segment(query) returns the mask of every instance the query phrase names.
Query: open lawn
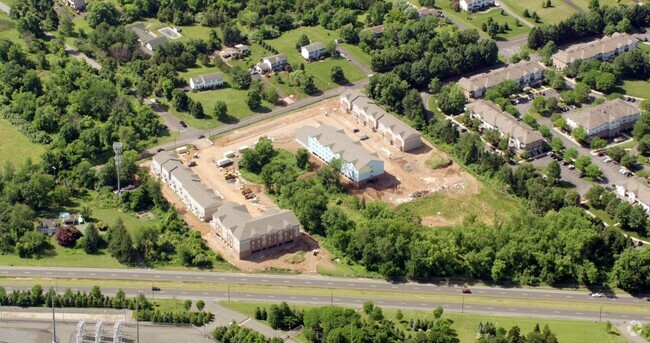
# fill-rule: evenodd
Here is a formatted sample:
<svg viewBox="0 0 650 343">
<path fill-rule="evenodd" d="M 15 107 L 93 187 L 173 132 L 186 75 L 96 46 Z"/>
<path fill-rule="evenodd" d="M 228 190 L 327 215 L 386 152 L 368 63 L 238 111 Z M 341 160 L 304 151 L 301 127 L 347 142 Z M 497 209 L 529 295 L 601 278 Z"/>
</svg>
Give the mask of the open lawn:
<svg viewBox="0 0 650 343">
<path fill-rule="evenodd" d="M 479 186 L 480 190 L 478 194 L 465 194 L 459 195 L 452 192 L 441 191 L 425 197 L 406 203 L 400 206 L 408 208 L 421 217 L 442 217 L 447 222 L 455 224 L 461 223 L 465 216 L 469 214 L 475 214 L 478 221 L 491 223 L 496 221 L 496 219 L 504 219 L 521 210 L 521 206 L 513 199 L 510 196 L 497 192 L 486 186 Z"/>
<path fill-rule="evenodd" d="M 496 39 L 506 39 L 528 33 L 530 28 L 524 24 L 516 25 L 517 19 L 505 13 L 502 15 L 500 9 L 493 7 L 481 12 L 470 13 L 462 11 L 460 12 L 456 12 L 451 9 L 450 1 L 437 1 L 435 7 L 442 10 L 448 16 L 462 24 L 470 28 L 474 28 L 479 31 L 480 34 L 487 37 L 487 33 L 481 30 L 482 24 L 487 22 L 489 18 L 491 18 L 500 25 L 507 23 L 510 29 L 507 33 L 498 35 Z"/>
<path fill-rule="evenodd" d="M 337 87 L 335 83 L 331 82 L 329 78 L 329 71 L 334 65 L 338 65 L 342 67 L 345 75 L 350 82 L 358 81 L 366 76 L 350 62 L 340 57 L 330 57 L 322 62 L 306 62 L 300 54 L 301 53 L 294 48 L 300 36 L 304 34 L 313 42 L 320 42 L 326 44 L 336 39 L 338 35 L 336 32 L 328 30 L 320 26 L 314 27 L 302 27 L 285 33 L 279 38 L 266 41 L 277 50 L 286 55 L 291 65 L 297 65 L 304 62 L 306 72 L 314 77 L 316 85 L 319 90 L 323 91 Z M 349 53 L 355 60 L 357 55 L 366 55 L 359 49 L 350 49 Z M 369 56 L 364 58 L 369 61 Z"/>
<path fill-rule="evenodd" d="M 216 102 L 220 100 L 226 102 L 228 109 L 228 113 L 232 118 L 241 119 L 255 113 L 249 109 L 245 102 L 247 91 L 243 90 L 238 90 L 231 87 L 233 82 L 229 74 L 224 73 L 225 85 L 217 89 L 188 93 L 191 98 L 202 103 L 206 116 L 200 119 L 195 118 L 186 112 L 179 112 L 174 109 L 169 108 L 173 114 L 181 120 L 185 121 L 191 127 L 202 129 L 212 128 L 222 124 L 212 113 Z M 189 69 L 185 72 L 179 74 L 180 78 L 189 82 L 189 77 L 220 71 L 219 67 L 198 67 Z M 269 111 L 274 106 L 263 101 L 262 106 L 258 111 L 263 112 Z"/>
<path fill-rule="evenodd" d="M 3 135 L 0 135 L 0 165 L 4 165 L 7 161 L 17 166 L 31 158 L 33 162 L 38 162 L 42 153 L 44 152 L 45 148 L 43 145 L 33 143 L 13 125 L 0 116 L 0 131 Z"/>
<path fill-rule="evenodd" d="M 619 4 L 624 5 L 632 6 L 636 5 L 638 1 L 632 0 L 599 0 L 600 6 L 602 7 L 606 5 L 611 6 L 618 6 Z M 590 9 L 588 8 L 590 0 L 573 0 L 571 1 L 587 13 Z"/>
<path fill-rule="evenodd" d="M 650 44 L 646 43 L 642 43 L 637 46 L 637 47 L 642 50 L 646 52 L 650 53 Z"/>
<path fill-rule="evenodd" d="M 553 24 L 558 23 L 576 13 L 577 11 L 571 7 L 562 0 L 552 0 L 552 7 L 548 8 L 542 8 L 542 1 L 538 0 L 501 0 L 511 9 L 523 17 L 524 10 L 528 9 L 529 13 L 537 12 L 537 13 L 541 19 L 541 23 L 534 23 L 533 18 L 524 18 L 536 25 Z"/>
<path fill-rule="evenodd" d="M 476 340 L 476 331 L 480 322 L 490 322 L 509 331 L 515 325 L 519 326 L 523 335 L 528 334 L 538 323 L 542 329 L 547 323 L 551 330 L 557 337 L 559 342 L 586 343 L 597 342 L 620 343 L 627 342 L 615 329 L 610 333 L 606 333 L 606 324 L 593 322 L 583 321 L 561 320 L 542 318 L 513 317 L 499 316 L 490 316 L 450 313 L 444 313 L 442 318 L 453 320 L 452 328 L 456 330 L 460 342 L 472 342 Z M 382 309 L 385 318 L 394 322 L 405 331 L 409 319 L 433 319 L 432 312 L 426 311 L 402 310 L 403 318 L 401 322 L 396 319 L 397 309 Z M 221 305 L 254 318 L 256 307 L 267 307 L 271 304 L 263 303 L 231 302 L 221 302 Z M 289 304 L 293 308 L 300 310 L 308 310 L 318 306 L 299 304 Z M 306 338 L 302 335 L 297 338 L 306 343 Z M 359 312 L 362 316 L 367 317 L 363 312 Z M 261 322 L 268 325 L 266 321 Z"/>
<path fill-rule="evenodd" d="M 24 45 L 24 41 L 21 39 L 21 35 L 14 28 L 14 26 L 8 14 L 4 12 L 0 11 L 0 37 L 8 39 L 15 43 L 19 44 Z"/>
<path fill-rule="evenodd" d="M 41 258 L 21 258 L 16 255 L 0 255 L 0 265 L 11 266 L 63 267 L 76 268 L 127 268 L 127 266 L 121 264 L 104 249 L 95 254 L 88 254 L 80 249 L 71 249 L 60 246 L 52 236 L 48 239 L 53 248 L 51 254 Z"/>
<path fill-rule="evenodd" d="M 638 97 L 646 99 L 650 98 L 650 81 L 638 80 L 625 80 L 620 87 L 624 92 L 624 94 L 631 96 Z"/>
</svg>

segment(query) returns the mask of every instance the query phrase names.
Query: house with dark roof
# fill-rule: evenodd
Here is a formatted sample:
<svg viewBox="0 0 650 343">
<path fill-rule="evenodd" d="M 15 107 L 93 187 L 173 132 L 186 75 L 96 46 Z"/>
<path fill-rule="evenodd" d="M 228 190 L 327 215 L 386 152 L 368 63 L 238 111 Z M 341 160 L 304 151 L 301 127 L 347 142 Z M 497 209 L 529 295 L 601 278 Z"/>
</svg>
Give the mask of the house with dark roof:
<svg viewBox="0 0 650 343">
<path fill-rule="evenodd" d="M 84 0 L 67 0 L 67 4 L 74 9 L 78 11 L 85 9 L 86 5 L 86 1 Z"/>
<path fill-rule="evenodd" d="M 141 45 L 146 49 L 153 52 L 160 46 L 168 41 L 168 39 L 165 35 L 159 36 L 155 36 L 145 27 L 143 23 L 134 24 L 130 29 L 135 32 Z"/>
<path fill-rule="evenodd" d="M 231 202 L 226 202 L 213 214 L 211 224 L 217 237 L 221 238 L 234 254 L 241 259 L 247 258 L 256 253 L 290 245 L 300 237 L 300 222 L 291 210 L 282 210 L 270 209 L 260 216 L 254 217 L 247 211 L 246 206 Z"/>
<path fill-rule="evenodd" d="M 379 132 L 388 142 L 403 151 L 408 151 L 419 148 L 423 145 L 420 133 L 409 125 L 381 108 L 372 100 L 367 97 L 358 90 L 348 90 L 340 95 L 340 109 L 353 116 L 359 122 L 375 131 Z"/>
<path fill-rule="evenodd" d="M 36 230 L 46 235 L 51 235 L 55 234 L 57 230 L 61 227 L 61 225 L 58 220 L 59 219 L 44 219 L 39 221 L 37 225 Z"/>
<path fill-rule="evenodd" d="M 321 125 L 317 127 L 311 126 L 304 126 L 295 132 L 297 142 L 326 163 L 330 163 L 334 159 L 338 159 L 342 160 L 341 173 L 348 179 L 356 183 L 363 182 L 378 177 L 384 173 L 384 163 L 377 154 L 368 152 L 359 142 L 351 140 L 342 130 L 336 130 L 333 126 Z"/>
<path fill-rule="evenodd" d="M 325 48 L 326 50 L 325 44 L 318 42 L 311 44 L 301 47 L 301 54 L 303 58 L 309 61 L 316 60 L 318 60 L 321 56 L 325 55 Z"/>
<path fill-rule="evenodd" d="M 632 129 L 640 116 L 641 111 L 633 105 L 621 99 L 615 99 L 590 108 L 587 108 L 583 111 L 570 113 L 566 115 L 567 124 L 572 130 L 578 127 L 583 127 L 590 137 L 600 137 L 604 138 L 617 136 L 623 131 Z"/>
<path fill-rule="evenodd" d="M 194 77 L 191 77 L 189 83 L 192 90 L 210 89 L 222 86 L 224 82 L 223 74 L 220 72 L 211 73 L 202 75 Z"/>
<path fill-rule="evenodd" d="M 507 136 L 510 143 L 518 153 L 529 151 L 533 156 L 543 152 L 544 146 L 544 140 L 541 134 L 529 127 L 525 124 L 520 122 L 510 114 L 501 110 L 496 104 L 483 100 L 479 100 L 467 105 L 467 107 L 471 112 L 471 117 L 480 119 L 484 129 L 495 129 L 503 136 Z"/>
<path fill-rule="evenodd" d="M 176 154 L 172 151 L 163 151 L 154 156 L 151 168 L 152 173 L 158 177 L 174 191 L 181 199 L 188 209 L 201 220 L 209 221 L 212 215 L 222 203 L 221 197 L 217 196 L 212 190 L 203 184 L 198 176 L 191 171 L 191 169 L 181 163 Z"/>
<path fill-rule="evenodd" d="M 373 37 L 376 38 L 380 38 L 385 30 L 385 25 L 381 24 L 383 25 L 379 25 L 367 28 L 362 30 L 361 32 L 368 32 L 372 33 Z"/>
<path fill-rule="evenodd" d="M 578 60 L 586 60 L 597 59 L 601 61 L 611 60 L 622 53 L 635 48 L 640 41 L 635 37 L 625 33 L 620 33 L 616 32 L 612 36 L 608 36 L 588 42 L 574 45 L 559 51 L 552 56 L 553 63 L 556 68 L 561 69 Z"/>
</svg>

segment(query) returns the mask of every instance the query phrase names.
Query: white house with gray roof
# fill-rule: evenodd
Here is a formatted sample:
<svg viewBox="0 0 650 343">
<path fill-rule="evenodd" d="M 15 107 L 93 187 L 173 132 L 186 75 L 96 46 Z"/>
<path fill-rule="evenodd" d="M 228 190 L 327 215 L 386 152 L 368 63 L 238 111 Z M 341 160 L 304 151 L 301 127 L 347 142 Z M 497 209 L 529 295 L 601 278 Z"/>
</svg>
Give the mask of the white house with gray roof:
<svg viewBox="0 0 650 343">
<path fill-rule="evenodd" d="M 222 86 L 224 82 L 223 74 L 220 72 L 211 73 L 202 75 L 194 77 L 191 77 L 189 83 L 192 90 L 210 89 Z"/>
<path fill-rule="evenodd" d="M 465 11 L 469 12 L 473 12 L 478 11 L 484 8 L 489 6 L 494 5 L 494 0 L 460 0 L 459 3 L 460 8 Z"/>
<path fill-rule="evenodd" d="M 212 217 L 211 225 L 216 233 L 233 252 L 237 256 L 241 259 L 248 257 L 255 253 L 285 246 L 294 242 L 300 236 L 300 223 L 293 211 L 270 209 L 260 216 L 254 217 L 247 211 L 246 206 L 231 202 L 227 202 L 218 208 Z"/>
<path fill-rule="evenodd" d="M 357 183 L 365 181 L 379 176 L 384 173 L 384 163 L 377 155 L 368 151 L 358 142 L 353 141 L 341 130 L 336 130 L 333 126 L 323 125 L 318 127 L 310 126 L 304 126 L 296 131 L 296 141 L 326 163 L 330 162 L 334 159 L 342 160 L 341 173 L 350 180 Z"/>
<path fill-rule="evenodd" d="M 157 37 L 151 34 L 151 32 L 141 23 L 133 25 L 130 29 L 135 32 L 141 45 L 146 49 L 152 52 L 156 50 L 160 45 L 164 44 L 168 41 L 167 37 L 163 35 Z"/>
<path fill-rule="evenodd" d="M 309 61 L 313 60 L 317 60 L 322 56 L 325 54 L 325 50 L 326 48 L 324 44 L 319 42 L 318 42 L 311 44 L 301 47 L 301 53 L 302 57 Z"/>
<path fill-rule="evenodd" d="M 340 108 L 354 117 L 364 125 L 379 133 L 391 144 L 403 151 L 408 151 L 419 148 L 423 145 L 420 133 L 409 125 L 381 108 L 375 102 L 364 95 L 358 90 L 348 90 L 340 95 Z"/>
<path fill-rule="evenodd" d="M 255 66 L 255 68 L 258 72 L 263 73 L 271 70 L 276 71 L 281 71 L 288 63 L 287 56 L 281 53 L 276 55 L 264 57 L 262 61 Z"/>
<path fill-rule="evenodd" d="M 208 221 L 211 219 L 212 215 L 222 203 L 221 198 L 215 194 L 212 190 L 203 184 L 198 176 L 192 172 L 190 168 L 184 166 L 173 151 L 163 151 L 154 156 L 151 168 L 152 173 L 158 177 L 173 190 L 176 192 L 188 209 L 201 220 Z"/>
</svg>

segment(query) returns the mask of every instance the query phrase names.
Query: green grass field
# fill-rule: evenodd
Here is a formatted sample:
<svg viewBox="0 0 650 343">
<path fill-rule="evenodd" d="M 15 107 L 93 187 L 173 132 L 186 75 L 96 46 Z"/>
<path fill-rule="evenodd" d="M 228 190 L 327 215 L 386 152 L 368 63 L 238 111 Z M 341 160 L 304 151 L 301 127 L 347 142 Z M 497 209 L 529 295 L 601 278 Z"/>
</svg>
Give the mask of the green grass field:
<svg viewBox="0 0 650 343">
<path fill-rule="evenodd" d="M 44 152 L 45 146 L 33 143 L 13 125 L 0 116 L 0 131 L 3 135 L 0 135 L 0 165 L 4 165 L 5 163 L 9 162 L 17 166 L 30 159 L 34 162 L 38 162 L 42 153 Z"/>
<path fill-rule="evenodd" d="M 620 88 L 624 90 L 624 94 L 631 96 L 638 97 L 646 99 L 650 98 L 650 82 L 642 80 L 624 80 Z"/>
<path fill-rule="evenodd" d="M 637 1 L 631 0 L 599 0 L 600 6 L 602 7 L 606 5 L 611 6 L 617 6 L 620 4 L 629 5 L 627 6 L 632 6 L 636 5 Z M 588 8 L 590 0 L 573 0 L 571 1 L 587 13 L 590 9 Z"/>
<path fill-rule="evenodd" d="M 492 223 L 497 219 L 504 219 L 521 210 L 522 208 L 518 203 L 509 196 L 497 192 L 486 186 L 480 185 L 478 194 L 467 194 L 459 195 L 452 192 L 443 191 L 406 203 L 400 206 L 408 208 L 421 217 L 442 217 L 444 221 L 453 224 L 460 224 L 467 214 L 475 214 L 478 221 Z"/>
<path fill-rule="evenodd" d="M 576 10 L 571 7 L 562 0 L 552 0 L 552 7 L 543 9 L 541 0 L 502 0 L 508 7 L 519 15 L 523 17 L 523 13 L 525 9 L 528 9 L 529 13 L 537 12 L 537 13 L 541 19 L 541 23 L 534 23 L 534 20 L 530 18 L 524 18 L 535 25 L 553 24 L 558 23 L 576 13 Z"/>
<path fill-rule="evenodd" d="M 485 11 L 473 13 L 463 12 L 465 11 L 457 12 L 453 11 L 449 1 L 437 1 L 435 7 L 442 10 L 448 16 L 459 22 L 459 23 L 478 30 L 481 35 L 488 37 L 487 33 L 481 30 L 482 24 L 487 22 L 488 18 L 491 18 L 501 25 L 507 23 L 510 29 L 507 33 L 498 35 L 496 39 L 506 39 L 525 34 L 529 32 L 530 28 L 522 23 L 519 27 L 516 24 L 517 19 L 507 14 L 502 15 L 500 9 L 496 8 L 491 8 Z"/>
<path fill-rule="evenodd" d="M 19 44 L 24 45 L 24 41 L 21 39 L 21 35 L 14 28 L 14 26 L 8 14 L 0 11 L 0 37 L 8 39 L 15 43 Z"/>
<path fill-rule="evenodd" d="M 320 26 L 314 27 L 303 27 L 284 33 L 281 37 L 266 41 L 272 46 L 280 52 L 285 54 L 292 65 L 302 63 L 304 63 L 306 72 L 314 77 L 317 89 L 323 91 L 337 87 L 335 83 L 331 82 L 329 78 L 329 70 L 335 65 L 341 66 L 347 79 L 352 82 L 357 81 L 365 77 L 363 73 L 350 62 L 340 57 L 332 57 L 328 58 L 322 62 L 306 62 L 300 54 L 295 48 L 296 43 L 302 34 L 307 35 L 312 42 L 320 42 L 326 44 L 336 39 L 338 35 L 336 32 L 328 30 Z M 366 55 L 359 49 L 350 49 L 349 52 L 352 58 L 357 58 L 357 55 Z M 369 56 L 361 59 L 369 60 Z"/>
<path fill-rule="evenodd" d="M 202 103 L 206 116 L 200 119 L 195 118 L 186 112 L 179 112 L 174 109 L 170 108 L 172 114 L 184 121 L 191 127 L 202 129 L 212 128 L 222 124 L 212 113 L 215 103 L 219 100 L 224 101 L 227 105 L 229 115 L 240 120 L 255 113 L 249 109 L 245 102 L 247 91 L 234 89 L 230 85 L 234 84 L 229 74 L 224 73 L 224 77 L 225 83 L 223 87 L 211 90 L 187 93 L 191 98 Z M 217 67 L 196 67 L 179 74 L 179 77 L 189 82 L 189 77 L 191 77 L 221 70 Z M 274 106 L 263 101 L 262 108 L 257 111 L 261 112 L 269 111 Z"/>
<path fill-rule="evenodd" d="M 521 333 L 526 336 L 538 323 L 542 329 L 547 323 L 551 330 L 557 337 L 559 342 L 586 343 L 598 342 L 617 343 L 627 342 L 614 328 L 612 333 L 606 333 L 606 324 L 586 321 L 561 320 L 542 318 L 488 316 L 468 314 L 444 313 L 442 317 L 453 321 L 452 327 L 456 330 L 460 342 L 472 342 L 476 340 L 476 331 L 480 322 L 491 322 L 508 330 L 516 325 L 520 327 Z M 382 309 L 385 318 L 394 322 L 405 331 L 406 325 L 410 319 L 433 319 L 432 312 L 424 311 L 402 310 L 403 318 L 401 322 L 396 319 L 397 309 Z M 255 307 L 267 307 L 271 304 L 263 303 L 231 302 L 220 302 L 226 307 L 254 318 Z M 300 310 L 308 310 L 317 306 L 298 304 L 289 304 L 293 308 Z M 306 338 L 300 334 L 299 340 L 306 342 Z M 367 316 L 362 312 L 358 312 L 365 318 Z M 268 325 L 266 321 L 260 321 L 266 325 Z"/>
</svg>

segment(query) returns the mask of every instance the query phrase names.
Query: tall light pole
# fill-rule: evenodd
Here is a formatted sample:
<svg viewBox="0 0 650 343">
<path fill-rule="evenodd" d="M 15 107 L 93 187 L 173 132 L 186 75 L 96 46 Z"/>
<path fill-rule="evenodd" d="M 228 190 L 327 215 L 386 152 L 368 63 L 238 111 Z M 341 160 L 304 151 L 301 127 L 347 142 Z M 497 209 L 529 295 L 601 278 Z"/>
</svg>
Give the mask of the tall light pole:
<svg viewBox="0 0 650 343">
<path fill-rule="evenodd" d="M 139 299 L 140 291 L 137 292 L 136 301 L 136 343 L 139 343 L 139 308 L 138 303 L 139 305 Z"/>
<path fill-rule="evenodd" d="M 120 189 L 121 191 L 120 180 L 120 169 L 122 161 L 122 159 L 121 155 L 123 151 L 123 146 L 121 142 L 114 142 L 113 145 L 113 149 L 115 153 L 115 161 L 117 176 L 117 192 L 119 196 L 121 194 Z"/>
<path fill-rule="evenodd" d="M 56 338 L 56 330 L 55 315 L 55 311 L 54 292 L 52 292 L 51 302 L 52 308 L 52 343 L 57 343 Z"/>
</svg>

